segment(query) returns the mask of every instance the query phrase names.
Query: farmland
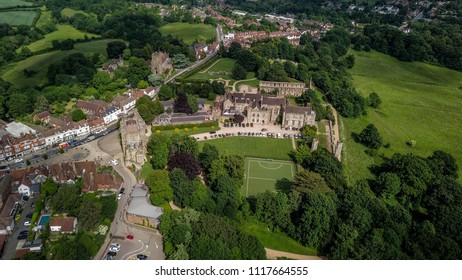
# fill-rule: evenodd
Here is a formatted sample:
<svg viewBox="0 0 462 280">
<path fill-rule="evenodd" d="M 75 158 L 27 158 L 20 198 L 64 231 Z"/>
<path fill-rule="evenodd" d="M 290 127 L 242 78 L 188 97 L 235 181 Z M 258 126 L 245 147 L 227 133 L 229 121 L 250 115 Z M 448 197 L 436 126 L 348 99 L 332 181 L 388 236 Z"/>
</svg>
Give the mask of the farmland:
<svg viewBox="0 0 462 280">
<path fill-rule="evenodd" d="M 203 24 L 176 23 L 175 23 L 170 23 L 159 28 L 159 31 L 164 35 L 170 35 L 175 38 L 181 39 L 187 44 L 192 44 L 196 41 L 200 42 L 205 44 L 207 40 L 209 40 L 216 36 L 215 28 L 211 25 Z"/>
<path fill-rule="evenodd" d="M 0 9 L 6 8 L 19 7 L 25 7 L 29 6 L 36 5 L 35 3 L 27 2 L 19 0 L 0 0 Z"/>
<path fill-rule="evenodd" d="M 0 12 L 0 24 L 2 23 L 6 23 L 13 26 L 22 25 L 32 25 L 34 21 L 38 14 L 38 12 L 34 11 L 4 11 Z"/>
<path fill-rule="evenodd" d="M 375 52 L 352 52 L 356 58 L 355 66 L 351 70 L 354 80 L 354 84 L 364 97 L 371 92 L 377 92 L 383 103 L 376 109 L 368 109 L 368 115 L 355 119 L 342 119 L 340 125 L 345 143 L 343 159 L 350 182 L 363 178 L 372 176 L 368 169 L 371 164 L 377 164 L 381 162 L 380 156 L 370 157 L 365 153 L 366 147 L 353 141 L 350 133 L 359 133 L 367 124 L 372 123 L 377 127 L 383 139 L 384 144 L 389 143 L 391 148 L 380 148 L 378 155 L 390 156 L 394 153 L 411 153 L 421 156 L 429 156 L 434 150 L 441 150 L 454 155 L 460 167 L 462 163 L 462 147 L 459 143 L 462 139 L 462 114 L 459 109 L 462 102 L 462 73 L 444 68 L 418 62 L 407 63 L 399 61 L 392 57 Z M 413 140 L 417 141 L 415 147 L 411 147 L 405 143 Z"/>
</svg>

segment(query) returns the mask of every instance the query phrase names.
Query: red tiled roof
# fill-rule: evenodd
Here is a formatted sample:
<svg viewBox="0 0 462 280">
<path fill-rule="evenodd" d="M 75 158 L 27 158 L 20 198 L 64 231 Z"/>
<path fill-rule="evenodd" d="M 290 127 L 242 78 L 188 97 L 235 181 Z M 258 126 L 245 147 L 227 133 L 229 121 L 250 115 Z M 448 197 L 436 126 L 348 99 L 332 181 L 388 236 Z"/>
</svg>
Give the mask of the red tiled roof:
<svg viewBox="0 0 462 280">
<path fill-rule="evenodd" d="M 53 226 L 61 226 L 61 232 L 73 232 L 74 230 L 74 222 L 76 218 L 74 217 L 52 217 L 49 223 L 50 227 Z"/>
</svg>

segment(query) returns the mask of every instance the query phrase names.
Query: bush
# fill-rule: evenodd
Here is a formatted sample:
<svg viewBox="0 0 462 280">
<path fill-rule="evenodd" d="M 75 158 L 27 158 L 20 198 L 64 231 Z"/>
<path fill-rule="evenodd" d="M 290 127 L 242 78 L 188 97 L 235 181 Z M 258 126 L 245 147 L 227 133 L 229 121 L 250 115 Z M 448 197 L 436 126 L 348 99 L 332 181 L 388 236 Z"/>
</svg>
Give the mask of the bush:
<svg viewBox="0 0 462 280">
<path fill-rule="evenodd" d="M 209 121 L 211 122 L 207 122 L 198 124 L 188 124 L 172 125 L 158 126 L 154 126 L 152 127 L 152 131 L 162 131 L 175 130 L 175 132 L 179 132 L 179 129 L 189 128 L 193 128 L 193 130 L 195 126 L 197 130 L 197 128 L 207 127 L 214 128 L 219 125 L 217 121 Z M 177 128 L 178 130 L 178 131 L 176 130 Z"/>
</svg>

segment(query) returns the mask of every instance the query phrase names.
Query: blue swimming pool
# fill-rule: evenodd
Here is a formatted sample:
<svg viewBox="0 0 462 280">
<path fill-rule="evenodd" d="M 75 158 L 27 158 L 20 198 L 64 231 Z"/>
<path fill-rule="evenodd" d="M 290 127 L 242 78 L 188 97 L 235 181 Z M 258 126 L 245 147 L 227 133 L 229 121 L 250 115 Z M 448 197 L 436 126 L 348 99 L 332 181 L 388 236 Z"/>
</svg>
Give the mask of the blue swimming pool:
<svg viewBox="0 0 462 280">
<path fill-rule="evenodd" d="M 50 219 L 50 215 L 46 214 L 48 215 L 42 215 L 39 220 L 38 223 L 39 226 L 43 226 L 47 224 L 48 223 Z"/>
</svg>

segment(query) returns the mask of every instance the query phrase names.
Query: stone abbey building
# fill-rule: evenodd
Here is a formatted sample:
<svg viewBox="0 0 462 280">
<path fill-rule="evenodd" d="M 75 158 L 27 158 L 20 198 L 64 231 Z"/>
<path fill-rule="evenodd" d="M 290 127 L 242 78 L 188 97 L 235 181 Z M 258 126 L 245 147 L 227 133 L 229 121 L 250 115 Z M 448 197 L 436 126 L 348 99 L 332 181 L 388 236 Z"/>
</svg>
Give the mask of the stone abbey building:
<svg viewBox="0 0 462 280">
<path fill-rule="evenodd" d="M 299 96 L 306 90 L 311 88 L 309 84 L 308 87 L 305 83 L 295 82 L 284 82 L 264 81 L 260 81 L 259 86 L 260 91 L 264 91 L 268 93 L 276 91 L 277 92 L 277 96 L 281 97 L 286 96 Z"/>
<path fill-rule="evenodd" d="M 281 115 L 282 119 L 282 128 L 298 129 L 307 124 L 310 125 L 316 125 L 316 113 L 308 107 L 291 106 L 285 97 L 275 97 L 264 94 L 228 93 L 224 97 L 218 98 L 214 107 L 216 112 L 213 113 L 225 116 L 230 116 L 238 114 L 242 114 L 247 118 L 246 122 L 265 125 L 276 122 L 277 118 Z"/>
</svg>

